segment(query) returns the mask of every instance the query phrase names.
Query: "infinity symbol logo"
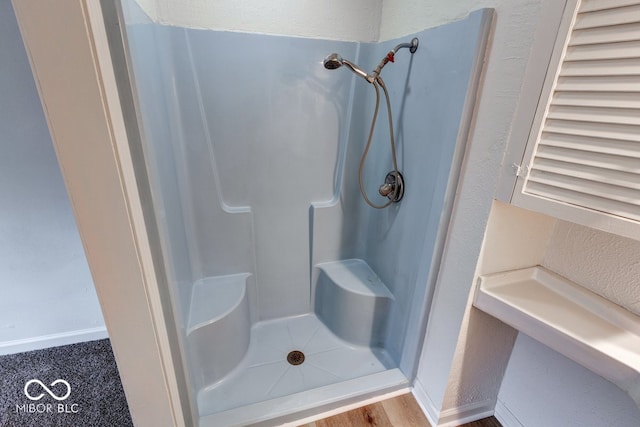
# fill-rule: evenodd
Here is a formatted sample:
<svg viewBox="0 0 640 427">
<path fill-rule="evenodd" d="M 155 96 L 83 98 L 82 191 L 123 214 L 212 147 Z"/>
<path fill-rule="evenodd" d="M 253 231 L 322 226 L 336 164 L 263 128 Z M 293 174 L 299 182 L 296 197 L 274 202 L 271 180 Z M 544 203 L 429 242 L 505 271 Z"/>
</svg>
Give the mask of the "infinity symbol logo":
<svg viewBox="0 0 640 427">
<path fill-rule="evenodd" d="M 61 397 L 58 396 L 54 393 L 44 384 L 40 380 L 36 379 L 31 379 L 25 384 L 24 388 L 24 392 L 27 398 L 34 401 L 39 400 L 44 396 L 44 392 L 34 397 L 29 394 L 28 390 L 29 386 L 33 383 L 39 384 L 50 396 L 59 401 L 65 400 L 70 396 L 71 390 L 70 384 L 67 381 L 60 379 L 55 380 L 54 382 L 49 385 L 52 387 L 59 383 L 64 384 L 67 388 L 66 394 Z"/>
</svg>

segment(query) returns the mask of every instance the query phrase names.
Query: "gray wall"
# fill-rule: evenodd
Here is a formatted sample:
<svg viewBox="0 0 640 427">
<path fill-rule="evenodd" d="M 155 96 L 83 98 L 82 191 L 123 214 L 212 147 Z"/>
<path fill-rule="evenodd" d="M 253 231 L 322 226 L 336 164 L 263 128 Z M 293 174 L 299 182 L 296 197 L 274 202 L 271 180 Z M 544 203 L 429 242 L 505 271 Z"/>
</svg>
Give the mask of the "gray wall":
<svg viewBox="0 0 640 427">
<path fill-rule="evenodd" d="M 104 324 L 88 267 L 54 151 L 50 136 L 10 0 L 0 0 L 0 145 L 2 151 L 0 163 L 0 354 L 72 342 L 85 339 L 106 336 Z"/>
<path fill-rule="evenodd" d="M 499 393 L 496 414 L 505 427 L 532 427 L 544 425 L 550 427 L 634 427 L 640 425 L 640 412 L 630 396 L 611 383 L 554 351 L 523 334 L 518 335 Z"/>
</svg>

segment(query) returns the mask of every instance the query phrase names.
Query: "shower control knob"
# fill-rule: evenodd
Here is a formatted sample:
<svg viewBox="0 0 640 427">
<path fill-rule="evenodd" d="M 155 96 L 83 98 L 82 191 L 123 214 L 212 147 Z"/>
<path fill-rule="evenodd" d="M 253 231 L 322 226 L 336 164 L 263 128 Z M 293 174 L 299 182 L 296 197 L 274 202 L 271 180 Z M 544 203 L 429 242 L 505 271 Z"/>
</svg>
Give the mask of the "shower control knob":
<svg viewBox="0 0 640 427">
<path fill-rule="evenodd" d="M 393 185 L 389 183 L 385 183 L 379 187 L 379 194 L 384 197 L 386 197 L 394 190 L 394 186 Z"/>
<path fill-rule="evenodd" d="M 386 197 L 394 202 L 399 202 L 403 197 L 405 188 L 404 185 L 404 180 L 402 175 L 400 172 L 392 171 L 386 175 L 384 184 L 380 186 L 378 191 L 381 196 Z"/>
</svg>

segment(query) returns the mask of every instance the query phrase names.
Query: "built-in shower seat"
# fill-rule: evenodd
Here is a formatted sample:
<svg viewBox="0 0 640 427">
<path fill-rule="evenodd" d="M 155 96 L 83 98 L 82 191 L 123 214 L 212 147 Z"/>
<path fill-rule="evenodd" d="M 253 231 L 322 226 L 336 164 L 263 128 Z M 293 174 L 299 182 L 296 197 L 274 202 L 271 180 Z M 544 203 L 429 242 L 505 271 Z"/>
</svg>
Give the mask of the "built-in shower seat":
<svg viewBox="0 0 640 427">
<path fill-rule="evenodd" d="M 383 347 L 386 334 L 386 323 L 394 297 L 382 281 L 366 262 L 360 259 L 349 259 L 332 262 L 323 263 L 315 265 L 319 270 L 316 288 L 315 307 L 316 314 L 333 333 L 345 340 L 354 344 L 375 347 Z"/>
<path fill-rule="evenodd" d="M 198 369 L 194 376 L 194 381 L 200 387 L 217 382 L 236 367 L 245 354 L 249 346 L 251 328 L 247 292 L 247 280 L 251 275 L 246 273 L 209 277 L 197 281 L 193 287 L 186 333 L 189 353 L 189 357 Z"/>
</svg>

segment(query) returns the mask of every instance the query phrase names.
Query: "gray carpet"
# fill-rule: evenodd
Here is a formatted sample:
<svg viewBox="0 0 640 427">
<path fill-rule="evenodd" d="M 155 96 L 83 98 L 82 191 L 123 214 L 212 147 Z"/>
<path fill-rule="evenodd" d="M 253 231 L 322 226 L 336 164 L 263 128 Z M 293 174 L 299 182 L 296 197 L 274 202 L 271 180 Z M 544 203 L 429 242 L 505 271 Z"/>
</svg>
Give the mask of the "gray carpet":
<svg viewBox="0 0 640 427">
<path fill-rule="evenodd" d="M 125 427 L 133 425 L 109 341 L 108 339 L 88 342 L 5 356 L 0 356 L 0 427 L 43 427 L 54 426 L 75 427 L 94 426 Z M 27 394 L 34 399 L 42 395 L 38 400 L 31 400 L 25 393 L 25 385 L 32 379 L 39 380 L 41 384 L 32 381 L 27 388 Z M 55 382 L 60 379 L 69 383 L 69 388 L 61 381 Z M 46 386 L 51 392 L 50 394 L 42 385 Z M 62 400 L 69 391 L 68 397 Z"/>
</svg>

